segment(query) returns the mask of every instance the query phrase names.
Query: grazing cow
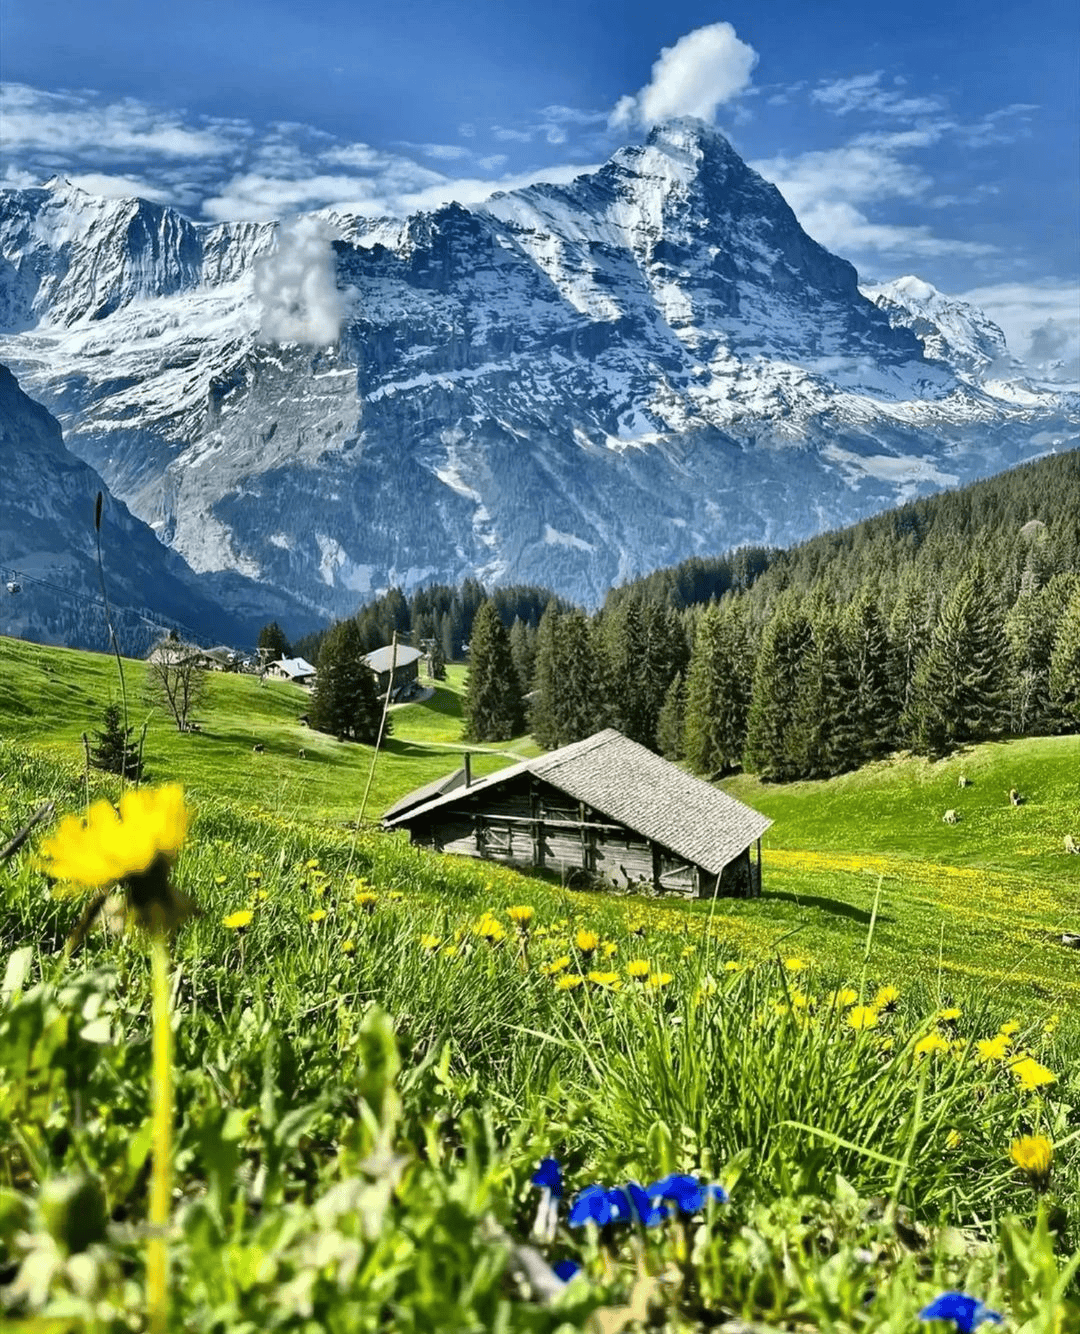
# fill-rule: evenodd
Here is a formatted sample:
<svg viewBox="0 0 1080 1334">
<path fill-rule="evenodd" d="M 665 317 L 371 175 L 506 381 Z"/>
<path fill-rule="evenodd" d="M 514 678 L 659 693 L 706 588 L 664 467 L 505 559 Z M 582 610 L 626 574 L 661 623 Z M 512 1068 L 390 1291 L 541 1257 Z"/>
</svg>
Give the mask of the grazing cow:
<svg viewBox="0 0 1080 1334">
<path fill-rule="evenodd" d="M 1009 797 L 1011 804 L 1015 807 L 1017 807 L 1024 803 L 1025 798 L 1014 788 L 1009 791 Z"/>
<path fill-rule="evenodd" d="M 264 745 L 261 743 L 257 743 L 253 745 L 253 753 L 260 754 L 264 752 Z"/>
<path fill-rule="evenodd" d="M 971 785 L 971 781 L 966 774 L 960 773 L 958 780 L 958 784 L 959 788 L 964 789 Z"/>
<path fill-rule="evenodd" d="M 1080 843 L 1070 834 L 1066 834 L 1064 838 L 1064 844 L 1065 852 L 1069 854 L 1080 854 Z"/>
<path fill-rule="evenodd" d="M 944 813 L 943 820 L 946 824 L 955 825 L 958 821 L 959 817 L 957 811 L 954 809 L 949 809 Z"/>
<path fill-rule="evenodd" d="M 298 751 L 298 756 L 301 760 L 306 758 L 306 752 L 305 748 L 300 747 Z"/>
</svg>

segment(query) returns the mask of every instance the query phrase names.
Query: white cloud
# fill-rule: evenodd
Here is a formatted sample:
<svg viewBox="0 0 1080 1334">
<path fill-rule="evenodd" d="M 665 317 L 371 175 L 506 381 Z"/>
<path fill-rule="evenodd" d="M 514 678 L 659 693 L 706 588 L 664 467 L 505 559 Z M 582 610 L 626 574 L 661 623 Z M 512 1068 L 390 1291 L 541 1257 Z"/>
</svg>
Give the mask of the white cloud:
<svg viewBox="0 0 1080 1334">
<path fill-rule="evenodd" d="M 883 71 L 879 70 L 874 72 L 819 84 L 810 94 L 811 100 L 825 106 L 836 114 L 845 115 L 851 112 L 876 112 L 884 115 L 913 117 L 938 112 L 944 105 L 943 99 L 935 96 L 906 97 L 897 85 L 892 88 L 882 87 Z"/>
<path fill-rule="evenodd" d="M 138 198 L 164 204 L 170 203 L 171 193 L 144 180 L 129 176 L 90 172 L 71 174 L 68 178 L 74 185 L 90 194 L 112 199 Z"/>
<path fill-rule="evenodd" d="M 336 284 L 336 261 L 332 247 L 333 233 L 321 219 L 302 217 L 282 224 L 277 233 L 275 248 L 255 262 L 254 270 L 254 291 L 261 306 L 260 339 L 270 342 L 299 342 L 314 346 L 325 346 L 338 340 L 347 300 Z"/>
<path fill-rule="evenodd" d="M 88 94 L 46 92 L 19 84 L 6 84 L 0 87 L 0 115 L 3 121 L 4 148 L 7 153 L 60 150 L 68 154 L 89 150 L 128 157 L 197 158 L 224 154 L 232 148 L 231 140 L 212 128 L 192 128 L 183 124 L 176 113 L 165 113 L 133 98 L 101 105 Z"/>
<path fill-rule="evenodd" d="M 1054 374 L 1055 378 L 1072 381 L 1080 379 L 1080 288 L 1075 281 L 1049 278 L 1029 283 L 1012 282 L 984 285 L 960 294 L 960 298 L 984 310 L 1003 330 L 1011 350 L 1028 364 Z"/>
<path fill-rule="evenodd" d="M 614 128 L 624 128 L 635 122 L 647 125 L 675 116 L 693 116 L 710 121 L 718 107 L 746 88 L 758 57 L 753 48 L 739 40 L 731 23 L 719 22 L 696 29 L 682 37 L 671 47 L 664 48 L 654 65 L 650 82 L 635 95 L 621 98 L 611 114 L 610 123 Z"/>
</svg>

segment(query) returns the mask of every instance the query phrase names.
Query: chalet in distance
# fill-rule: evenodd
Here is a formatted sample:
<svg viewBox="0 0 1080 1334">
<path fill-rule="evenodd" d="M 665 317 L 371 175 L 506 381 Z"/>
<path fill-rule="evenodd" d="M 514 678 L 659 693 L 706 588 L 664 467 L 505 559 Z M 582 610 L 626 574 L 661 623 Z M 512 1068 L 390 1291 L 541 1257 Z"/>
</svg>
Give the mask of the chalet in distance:
<svg viewBox="0 0 1080 1334">
<path fill-rule="evenodd" d="M 364 656 L 364 660 L 377 678 L 377 693 L 382 697 L 390 690 L 392 699 L 408 694 L 418 680 L 418 664 L 423 655 L 422 650 L 406 645 L 399 644 L 382 647 Z"/>
<path fill-rule="evenodd" d="M 382 824 L 389 829 L 408 829 L 413 844 L 437 850 L 569 873 L 574 869 L 625 887 L 646 887 L 693 897 L 729 896 L 756 897 L 761 889 L 761 836 L 773 822 L 725 793 L 692 776 L 610 728 L 584 740 L 472 781 L 468 766 L 407 796 L 386 812 Z M 757 843 L 756 864 L 749 849 Z"/>
<path fill-rule="evenodd" d="M 300 685 L 309 685 L 313 683 L 316 673 L 316 668 L 301 656 L 296 658 L 285 658 L 269 663 L 265 670 L 267 675 L 280 679 L 287 680 Z"/>
</svg>

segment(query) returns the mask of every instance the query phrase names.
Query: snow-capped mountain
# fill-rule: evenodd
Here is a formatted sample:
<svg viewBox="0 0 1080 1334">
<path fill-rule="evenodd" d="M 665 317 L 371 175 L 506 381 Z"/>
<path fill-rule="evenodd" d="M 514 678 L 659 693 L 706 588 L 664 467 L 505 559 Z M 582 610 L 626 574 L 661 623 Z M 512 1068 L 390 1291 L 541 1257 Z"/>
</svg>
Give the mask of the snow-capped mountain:
<svg viewBox="0 0 1080 1334">
<path fill-rule="evenodd" d="M 747 542 L 791 542 L 926 490 L 971 479 L 1079 440 L 1075 399 L 1026 383 L 991 321 L 912 278 L 860 293 L 854 268 L 809 239 L 777 190 L 744 164 L 722 135 L 697 121 L 673 121 L 567 186 L 536 185 L 467 210 L 455 204 L 402 220 L 319 214 L 294 227 L 260 224 L 197 225 L 146 201 L 99 201 L 62 182 L 0 195 L 0 354 L 62 422 L 70 446 L 197 571 L 233 571 L 300 598 L 312 610 L 341 615 L 378 587 L 464 577 L 540 582 L 592 602 L 614 581 L 684 557 Z"/>
<path fill-rule="evenodd" d="M 207 640 L 239 645 L 254 644 L 268 590 L 247 588 L 238 576 L 229 576 L 226 598 L 220 598 L 220 578 L 194 575 L 177 554 L 163 547 L 152 531 L 110 495 L 99 474 L 64 447 L 60 426 L 47 410 L 24 394 L 10 371 L 0 364 L 0 633 L 46 642 L 98 649 L 109 648 L 97 559 L 96 500 L 102 492 L 101 533 L 102 562 L 114 629 L 123 652 L 139 655 L 168 627 Z M 269 592 L 281 615 L 297 617 L 304 609 Z M 230 602 L 237 612 L 223 610 L 220 601 Z"/>
</svg>

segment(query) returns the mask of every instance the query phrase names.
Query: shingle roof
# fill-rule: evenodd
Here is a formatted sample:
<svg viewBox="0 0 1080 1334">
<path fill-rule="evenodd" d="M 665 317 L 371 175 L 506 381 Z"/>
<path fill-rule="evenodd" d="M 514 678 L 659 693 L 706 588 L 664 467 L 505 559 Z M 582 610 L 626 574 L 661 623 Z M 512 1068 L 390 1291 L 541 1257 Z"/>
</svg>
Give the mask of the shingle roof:
<svg viewBox="0 0 1080 1334">
<path fill-rule="evenodd" d="M 386 810 L 382 818 L 387 822 L 410 810 L 435 798 L 464 787 L 465 781 L 465 772 L 463 766 L 452 773 L 414 790 Z"/>
<path fill-rule="evenodd" d="M 295 658 L 283 658 L 270 664 L 289 676 L 313 675 L 317 671 L 314 666 L 301 657 Z"/>
<path fill-rule="evenodd" d="M 364 660 L 372 670 L 378 674 L 390 671 L 394 660 L 395 649 L 393 645 L 380 648 L 364 656 Z M 407 645 L 399 645 L 396 649 L 396 666 L 400 667 L 418 660 L 423 656 L 422 651 Z"/>
<path fill-rule="evenodd" d="M 578 742 L 520 763 L 475 781 L 468 790 L 472 793 L 494 787 L 524 773 L 530 773 L 617 822 L 627 826 L 715 875 L 769 828 L 773 822 L 736 799 L 684 771 L 611 728 Z M 461 798 L 461 788 L 416 805 L 407 797 L 408 807 L 392 817 L 389 811 L 383 821 L 388 826 L 404 824 Z"/>
</svg>

